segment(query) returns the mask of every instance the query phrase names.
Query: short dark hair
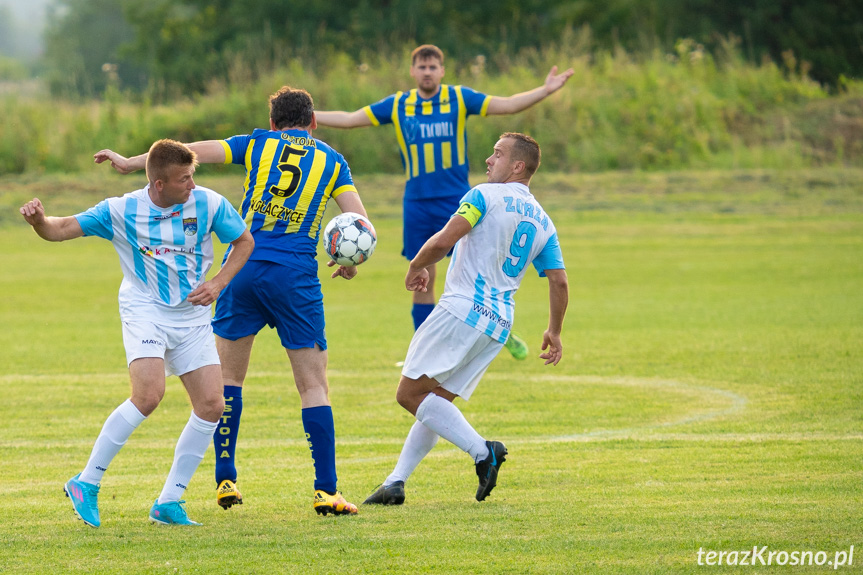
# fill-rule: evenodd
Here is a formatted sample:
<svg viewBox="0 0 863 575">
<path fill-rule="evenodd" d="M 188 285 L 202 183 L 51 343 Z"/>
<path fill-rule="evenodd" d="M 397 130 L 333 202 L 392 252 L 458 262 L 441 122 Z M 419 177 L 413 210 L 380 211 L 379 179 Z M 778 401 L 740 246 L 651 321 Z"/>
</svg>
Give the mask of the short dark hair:
<svg viewBox="0 0 863 575">
<path fill-rule="evenodd" d="M 155 142 L 150 148 L 147 157 L 145 169 L 149 180 L 153 182 L 157 180 L 167 181 L 168 171 L 171 166 L 198 166 L 197 157 L 194 151 L 181 142 L 169 139 L 162 139 Z"/>
<path fill-rule="evenodd" d="M 512 159 L 524 162 L 528 178 L 536 172 L 541 162 L 541 152 L 539 144 L 531 137 L 522 133 L 506 132 L 501 135 L 500 139 L 508 138 L 514 140 L 514 144 L 512 148 Z"/>
<path fill-rule="evenodd" d="M 292 88 L 288 86 L 284 86 L 269 97 L 270 117 L 277 129 L 281 130 L 287 128 L 304 128 L 311 125 L 314 111 L 314 105 L 311 95 L 305 90 Z"/>
<path fill-rule="evenodd" d="M 429 44 L 424 44 L 413 50 L 411 54 L 411 65 L 415 64 L 417 60 L 423 60 L 431 58 L 437 58 L 442 65 L 444 61 L 444 55 L 441 49 L 436 46 Z"/>
</svg>

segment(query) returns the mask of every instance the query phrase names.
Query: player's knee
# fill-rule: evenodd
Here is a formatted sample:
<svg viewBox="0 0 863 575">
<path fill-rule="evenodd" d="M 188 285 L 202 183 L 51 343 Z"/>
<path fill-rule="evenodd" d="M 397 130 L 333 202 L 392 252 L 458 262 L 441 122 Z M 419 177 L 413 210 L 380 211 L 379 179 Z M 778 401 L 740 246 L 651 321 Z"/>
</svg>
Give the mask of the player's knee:
<svg viewBox="0 0 863 575">
<path fill-rule="evenodd" d="M 404 386 L 399 385 L 396 394 L 396 399 L 400 406 L 401 406 L 413 414 L 416 414 L 416 408 L 418 407 L 417 398 L 413 392 Z"/>
<path fill-rule="evenodd" d="M 148 390 L 148 391 L 135 394 L 132 397 L 132 402 L 141 414 L 147 417 L 153 413 L 158 406 L 164 394 L 164 391 L 152 390 Z"/>
<path fill-rule="evenodd" d="M 220 394 L 215 394 L 207 397 L 196 406 L 194 408 L 197 415 L 201 418 L 207 421 L 218 421 L 224 413 L 225 403 L 223 396 Z"/>
</svg>

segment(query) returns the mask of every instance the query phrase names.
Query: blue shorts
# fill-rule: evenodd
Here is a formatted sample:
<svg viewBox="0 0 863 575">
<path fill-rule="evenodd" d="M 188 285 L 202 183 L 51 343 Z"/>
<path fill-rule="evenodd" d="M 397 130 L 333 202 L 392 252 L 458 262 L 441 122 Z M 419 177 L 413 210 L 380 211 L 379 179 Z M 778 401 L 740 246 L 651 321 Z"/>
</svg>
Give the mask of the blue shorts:
<svg viewBox="0 0 863 575">
<path fill-rule="evenodd" d="M 313 348 L 317 344 L 322 350 L 326 350 L 325 323 L 321 285 L 317 274 L 267 261 L 249 260 L 222 292 L 217 300 L 215 314 L 212 323 L 214 333 L 223 339 L 234 340 L 256 334 L 266 325 L 276 329 L 282 344 L 287 349 Z"/>
<path fill-rule="evenodd" d="M 459 202 L 464 195 L 460 193 L 453 196 L 421 200 L 403 200 L 403 248 L 402 255 L 409 260 L 413 259 L 427 240 L 444 227 L 452 216 L 458 210 Z"/>
</svg>

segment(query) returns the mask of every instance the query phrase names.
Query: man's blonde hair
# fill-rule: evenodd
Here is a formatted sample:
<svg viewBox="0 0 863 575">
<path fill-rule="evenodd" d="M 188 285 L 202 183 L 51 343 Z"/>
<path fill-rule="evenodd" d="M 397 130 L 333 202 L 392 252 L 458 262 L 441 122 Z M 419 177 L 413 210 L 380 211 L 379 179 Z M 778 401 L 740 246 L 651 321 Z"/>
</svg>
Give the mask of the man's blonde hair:
<svg viewBox="0 0 863 575">
<path fill-rule="evenodd" d="M 192 166 L 197 167 L 198 163 L 196 154 L 183 143 L 169 139 L 162 139 L 155 142 L 149 150 L 146 162 L 146 173 L 150 183 L 158 180 L 167 181 L 169 168 L 173 166 Z"/>
</svg>

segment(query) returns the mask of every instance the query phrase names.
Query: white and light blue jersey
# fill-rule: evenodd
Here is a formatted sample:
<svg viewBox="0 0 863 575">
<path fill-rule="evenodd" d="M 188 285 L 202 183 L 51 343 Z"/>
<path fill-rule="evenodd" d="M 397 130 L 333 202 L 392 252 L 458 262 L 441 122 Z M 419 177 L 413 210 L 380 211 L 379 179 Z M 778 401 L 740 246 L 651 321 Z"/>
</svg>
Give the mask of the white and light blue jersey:
<svg viewBox="0 0 863 575">
<path fill-rule="evenodd" d="M 222 196 L 208 188 L 196 187 L 185 204 L 162 208 L 151 202 L 148 187 L 119 197 L 108 198 L 86 211 L 75 216 L 86 236 L 97 236 L 110 240 L 118 254 L 124 277 L 119 290 L 120 318 L 124 321 L 142 320 L 169 326 L 192 326 L 209 324 L 211 317 L 211 306 L 195 306 L 186 300 L 189 293 L 206 281 L 206 275 L 213 263 L 212 231 L 224 244 L 239 239 L 245 229 L 245 223 L 231 204 Z"/>
<path fill-rule="evenodd" d="M 474 228 L 456 243 L 439 304 L 469 325 L 500 342 L 505 342 L 512 327 L 515 305 L 514 296 L 525 274 L 528 264 L 532 264 L 541 276 L 545 276 L 545 269 L 565 269 L 555 225 L 525 185 L 518 183 L 502 184 L 481 184 L 470 190 L 462 199 L 456 217 L 465 217 Z"/>
</svg>

